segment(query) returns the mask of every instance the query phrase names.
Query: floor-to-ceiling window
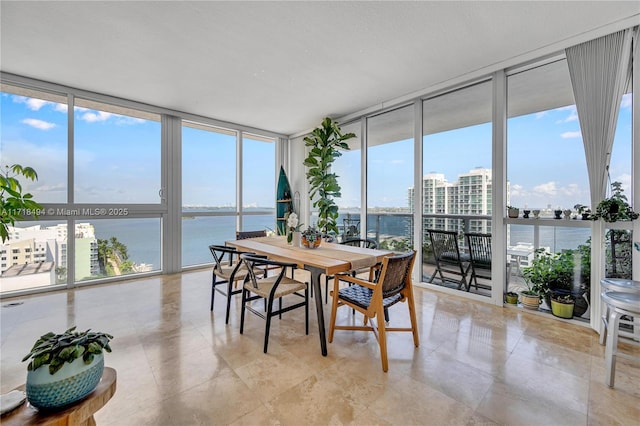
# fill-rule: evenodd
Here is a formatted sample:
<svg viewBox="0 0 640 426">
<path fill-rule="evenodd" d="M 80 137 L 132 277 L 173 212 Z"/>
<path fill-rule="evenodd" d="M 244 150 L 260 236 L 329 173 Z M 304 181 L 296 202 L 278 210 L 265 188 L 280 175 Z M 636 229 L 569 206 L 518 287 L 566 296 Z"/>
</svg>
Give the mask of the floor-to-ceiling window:
<svg viewBox="0 0 640 426">
<path fill-rule="evenodd" d="M 268 138 L 253 134 L 243 133 L 242 144 L 242 190 L 241 231 L 253 231 L 260 230 L 275 231 L 275 205 L 276 201 L 275 184 L 275 142 L 273 138 Z"/>
<path fill-rule="evenodd" d="M 225 240 L 233 239 L 235 235 L 236 221 L 237 140 L 237 132 L 221 128 L 183 121 L 182 137 L 182 266 L 206 263 L 212 260 L 207 247 L 211 244 L 223 244 Z"/>
<path fill-rule="evenodd" d="M 3 74 L 0 155 L 2 167 L 17 164 L 34 168 L 38 174 L 38 181 L 21 180 L 24 190 L 44 207 L 36 220 L 34 212 L 24 212 L 24 217 L 9 228 L 9 239 L 0 245 L 0 294 L 61 288 L 79 283 L 93 283 L 115 278 L 164 270 L 163 259 L 176 248 L 182 253 L 182 267 L 212 262 L 207 245 L 235 238 L 235 229 L 270 229 L 274 228 L 276 136 L 251 133 L 183 120 L 182 134 L 174 134 L 172 127 L 177 120 L 163 120 L 163 114 L 177 116 L 175 112 L 110 97 L 13 77 L 4 78 Z M 167 239 L 162 230 L 177 217 L 182 239 Z M 182 211 L 175 216 L 169 208 L 168 199 L 182 199 Z M 182 190 L 178 198 L 174 195 L 176 185 Z M 173 164 L 181 157 L 182 165 Z"/>
<path fill-rule="evenodd" d="M 341 196 L 334 199 L 339 208 L 339 217 L 337 223 L 341 232 L 340 239 L 357 238 L 362 236 L 363 223 L 362 222 L 361 177 L 362 169 L 361 165 L 362 157 L 362 144 L 360 134 L 360 121 L 340 126 L 342 134 L 353 133 L 357 137 L 346 140 L 350 150 L 340 150 L 341 156 L 336 159 L 332 165 L 332 170 L 338 177 L 338 182 L 341 188 Z"/>
<path fill-rule="evenodd" d="M 240 147 L 239 132 L 214 126 L 183 120 L 182 136 L 182 266 L 189 266 L 212 262 L 208 246 L 212 244 L 224 244 L 225 241 L 234 239 L 238 220 L 242 221 L 241 230 L 274 230 L 275 223 L 275 139 L 253 134 L 243 134 Z M 238 152 L 241 152 L 241 161 L 242 175 L 238 176 Z M 242 187 L 242 200 L 238 203 L 238 180 Z"/>
<path fill-rule="evenodd" d="M 454 274 L 442 274 L 431 280 L 436 271 L 436 264 L 427 230 L 456 231 L 461 256 L 469 257 L 465 232 L 491 234 L 492 192 L 492 125 L 491 121 L 492 81 L 485 81 L 428 99 L 423 102 L 423 138 L 422 219 L 423 251 L 422 274 L 423 279 L 438 285 L 466 290 L 468 282 L 461 282 L 462 277 Z M 490 295 L 491 283 L 485 277 L 477 288 L 471 287 L 475 293 Z"/>
<path fill-rule="evenodd" d="M 375 239 L 380 247 L 401 250 L 412 247 L 413 225 L 411 210 L 414 162 L 414 104 L 367 118 L 367 237 Z"/>
<path fill-rule="evenodd" d="M 134 108 L 104 102 L 98 100 L 3 83 L 2 88 L 2 166 L 16 164 L 33 167 L 39 173 L 37 182 L 21 179 L 24 191 L 33 194 L 34 199 L 44 206 L 37 219 L 27 211 L 23 219 L 10 228 L 10 238 L 2 244 L 0 292 L 69 285 L 75 282 L 160 270 L 160 214 L 162 210 L 160 194 L 161 144 L 160 115 Z"/>
<path fill-rule="evenodd" d="M 590 243 L 591 231 L 590 222 L 576 219 L 575 205 L 590 205 L 589 185 L 583 143 L 566 60 L 561 58 L 556 60 L 510 74 L 507 79 L 508 96 L 507 147 L 507 203 L 520 209 L 519 219 L 509 219 L 507 226 L 507 259 L 510 266 L 506 287 L 509 291 L 518 291 L 526 288 L 526 280 L 522 272 L 534 266 L 535 250 L 541 249 L 553 256 L 557 263 L 568 270 L 558 274 L 562 282 L 556 285 L 580 296 L 586 292 L 586 274 L 574 273 L 574 267 L 581 268 L 580 253 Z M 587 316 L 586 301 L 580 311 Z M 579 296 L 580 303 L 585 301 Z M 544 304 L 543 309 L 549 308 Z"/>
</svg>

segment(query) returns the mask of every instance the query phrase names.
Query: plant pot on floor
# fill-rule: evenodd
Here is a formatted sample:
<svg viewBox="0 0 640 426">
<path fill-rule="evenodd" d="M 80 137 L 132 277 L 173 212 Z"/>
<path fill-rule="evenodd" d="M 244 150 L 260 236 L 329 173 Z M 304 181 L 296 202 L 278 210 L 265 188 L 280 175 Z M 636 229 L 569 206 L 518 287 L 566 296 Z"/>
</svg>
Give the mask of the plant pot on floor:
<svg viewBox="0 0 640 426">
<path fill-rule="evenodd" d="M 540 298 L 538 294 L 532 293 L 525 291 L 521 292 L 521 302 L 524 308 L 528 309 L 537 310 L 540 304 Z"/>
<path fill-rule="evenodd" d="M 552 314 L 557 317 L 567 319 L 573 318 L 573 314 L 575 305 L 575 300 L 570 296 L 567 295 L 559 297 L 551 297 L 551 306 Z"/>
<path fill-rule="evenodd" d="M 518 294 L 513 292 L 507 292 L 505 295 L 506 303 L 508 304 L 517 305 L 518 301 Z"/>
</svg>

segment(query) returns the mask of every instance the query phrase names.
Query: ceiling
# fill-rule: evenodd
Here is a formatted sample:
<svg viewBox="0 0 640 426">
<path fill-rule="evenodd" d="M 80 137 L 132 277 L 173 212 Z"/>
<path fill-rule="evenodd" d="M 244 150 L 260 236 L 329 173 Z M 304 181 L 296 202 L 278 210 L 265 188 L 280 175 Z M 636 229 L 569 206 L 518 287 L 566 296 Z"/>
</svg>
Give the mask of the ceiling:
<svg viewBox="0 0 640 426">
<path fill-rule="evenodd" d="M 614 31 L 640 23 L 640 1 L 485 2 L 406 2 L 388 1 L 366 2 L 324 2 L 112 1 L 0 1 L 0 70 L 6 72 L 278 133 L 290 136 L 315 127 L 324 116 L 340 117 L 389 104 L 442 85 L 518 63 Z"/>
</svg>

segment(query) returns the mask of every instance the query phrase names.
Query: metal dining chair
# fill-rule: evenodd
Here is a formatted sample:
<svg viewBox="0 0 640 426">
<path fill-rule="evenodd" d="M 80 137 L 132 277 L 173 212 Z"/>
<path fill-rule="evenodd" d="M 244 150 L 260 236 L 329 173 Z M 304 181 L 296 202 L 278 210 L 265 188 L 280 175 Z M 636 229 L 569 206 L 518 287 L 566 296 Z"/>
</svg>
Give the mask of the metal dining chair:
<svg viewBox="0 0 640 426">
<path fill-rule="evenodd" d="M 481 233 L 464 233 L 466 238 L 469 251 L 469 259 L 471 266 L 471 270 L 472 274 L 467 287 L 467 291 L 470 289 L 472 282 L 477 291 L 479 286 L 485 289 L 491 289 L 491 285 L 482 283 L 478 284 L 478 278 L 491 281 L 492 256 L 491 245 L 491 234 Z"/>
<path fill-rule="evenodd" d="M 467 276 L 471 266 L 470 259 L 468 255 L 461 254 L 458 243 L 458 233 L 454 231 L 449 231 L 429 229 L 428 232 L 432 246 L 433 254 L 436 264 L 436 270 L 431 276 L 428 282 L 431 284 L 437 273 L 440 277 L 441 282 L 452 281 L 458 285 L 457 289 L 461 289 L 464 285 L 465 290 L 469 291 L 469 285 L 467 281 Z M 460 276 L 459 280 L 450 276 L 455 275 Z"/>
</svg>

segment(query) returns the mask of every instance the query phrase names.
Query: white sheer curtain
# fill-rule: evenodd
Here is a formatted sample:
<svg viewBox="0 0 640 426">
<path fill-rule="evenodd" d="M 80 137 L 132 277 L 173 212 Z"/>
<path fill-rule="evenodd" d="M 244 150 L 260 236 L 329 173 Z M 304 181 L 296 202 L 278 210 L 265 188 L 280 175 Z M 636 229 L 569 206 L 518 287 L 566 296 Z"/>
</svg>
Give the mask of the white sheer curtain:
<svg viewBox="0 0 640 426">
<path fill-rule="evenodd" d="M 590 187 L 591 204 L 594 208 L 603 198 L 606 192 L 607 174 L 621 99 L 630 76 L 632 29 L 628 29 L 565 49 L 585 150 Z"/>
</svg>

